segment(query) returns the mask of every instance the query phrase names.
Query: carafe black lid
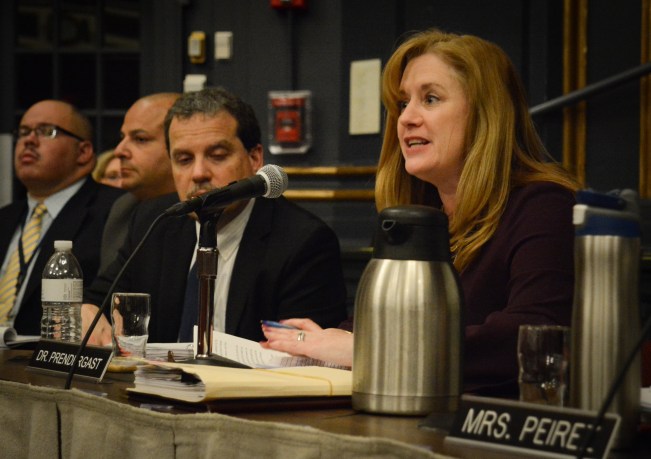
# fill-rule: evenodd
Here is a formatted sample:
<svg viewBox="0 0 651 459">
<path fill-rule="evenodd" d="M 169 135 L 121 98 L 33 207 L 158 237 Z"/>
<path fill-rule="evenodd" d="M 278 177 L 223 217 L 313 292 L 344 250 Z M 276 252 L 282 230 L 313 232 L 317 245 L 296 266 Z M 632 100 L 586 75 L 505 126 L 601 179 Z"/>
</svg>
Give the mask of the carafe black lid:
<svg viewBox="0 0 651 459">
<path fill-rule="evenodd" d="M 419 205 L 389 207 L 381 211 L 379 217 L 374 239 L 374 250 L 373 257 L 383 259 L 410 260 L 450 262 L 448 220 L 445 213 L 435 208 Z"/>
</svg>

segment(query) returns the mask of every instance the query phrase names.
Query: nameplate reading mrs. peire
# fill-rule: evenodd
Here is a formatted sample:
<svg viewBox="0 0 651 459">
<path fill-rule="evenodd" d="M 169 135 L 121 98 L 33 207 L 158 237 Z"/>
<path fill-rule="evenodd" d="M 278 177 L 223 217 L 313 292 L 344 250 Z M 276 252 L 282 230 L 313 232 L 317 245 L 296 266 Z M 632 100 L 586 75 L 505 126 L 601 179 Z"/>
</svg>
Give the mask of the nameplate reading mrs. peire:
<svg viewBox="0 0 651 459">
<path fill-rule="evenodd" d="M 472 448 L 488 450 L 505 455 L 511 454 L 532 457 L 575 457 L 581 449 L 586 438 L 592 429 L 596 413 L 564 407 L 555 407 L 507 400 L 470 396 L 463 396 L 462 401 L 445 444 L 452 451 L 457 448 Z M 607 414 L 585 452 L 585 458 L 606 458 L 610 449 L 620 421 L 619 416 L 612 414 Z"/>
</svg>

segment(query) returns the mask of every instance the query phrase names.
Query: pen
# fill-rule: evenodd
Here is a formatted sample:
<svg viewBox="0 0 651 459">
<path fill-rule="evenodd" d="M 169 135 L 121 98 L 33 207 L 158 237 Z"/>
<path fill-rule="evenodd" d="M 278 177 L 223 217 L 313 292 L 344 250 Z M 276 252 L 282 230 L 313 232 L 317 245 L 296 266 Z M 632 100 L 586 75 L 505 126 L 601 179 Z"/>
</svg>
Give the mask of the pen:
<svg viewBox="0 0 651 459">
<path fill-rule="evenodd" d="M 264 325 L 270 327 L 278 328 L 293 329 L 297 329 L 297 327 L 286 325 L 276 321 L 265 320 L 261 320 L 262 325 Z"/>
</svg>

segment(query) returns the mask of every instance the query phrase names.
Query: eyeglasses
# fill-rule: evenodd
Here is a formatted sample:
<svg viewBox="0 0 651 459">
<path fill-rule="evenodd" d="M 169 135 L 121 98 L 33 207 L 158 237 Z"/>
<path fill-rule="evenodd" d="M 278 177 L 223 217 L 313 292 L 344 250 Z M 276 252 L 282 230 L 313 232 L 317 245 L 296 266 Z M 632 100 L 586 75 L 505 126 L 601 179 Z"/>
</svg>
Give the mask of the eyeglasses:
<svg viewBox="0 0 651 459">
<path fill-rule="evenodd" d="M 17 129 L 14 134 L 16 138 L 20 139 L 29 136 L 33 131 L 38 137 L 54 139 L 61 134 L 77 139 L 75 140 L 84 141 L 85 139 L 65 129 L 53 124 L 45 124 L 30 128 L 26 126 L 22 126 Z"/>
</svg>

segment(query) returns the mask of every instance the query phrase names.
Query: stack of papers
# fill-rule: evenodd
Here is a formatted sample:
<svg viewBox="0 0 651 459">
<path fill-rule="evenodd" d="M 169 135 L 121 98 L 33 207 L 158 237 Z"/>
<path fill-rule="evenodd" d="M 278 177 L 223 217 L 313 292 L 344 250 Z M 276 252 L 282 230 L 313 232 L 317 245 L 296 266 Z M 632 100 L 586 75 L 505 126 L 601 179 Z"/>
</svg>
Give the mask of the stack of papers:
<svg viewBox="0 0 651 459">
<path fill-rule="evenodd" d="M 247 369 L 213 366 L 172 363 L 155 363 L 138 367 L 135 373 L 135 388 L 128 388 L 129 392 L 151 395 L 188 402 L 198 402 L 221 399 L 283 397 L 313 397 L 350 396 L 352 392 L 352 371 L 323 367 L 293 367 L 273 369 Z"/>
<path fill-rule="evenodd" d="M 219 399 L 285 397 L 314 397 L 350 396 L 352 392 L 352 373 L 349 368 L 305 357 L 298 357 L 282 352 L 262 348 L 259 343 L 224 333 L 214 332 L 212 354 L 243 364 L 250 368 L 238 368 L 182 363 L 194 357 L 194 347 L 192 343 L 173 343 L 147 344 L 147 365 L 138 365 L 135 374 L 135 388 L 127 389 L 131 392 L 158 396 L 188 402 L 199 402 Z"/>
</svg>

